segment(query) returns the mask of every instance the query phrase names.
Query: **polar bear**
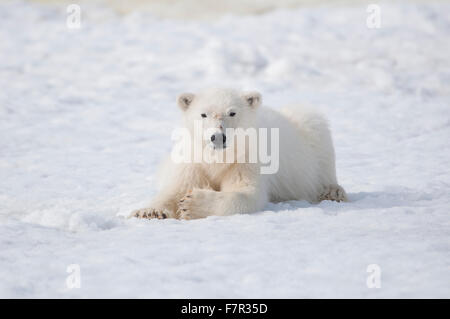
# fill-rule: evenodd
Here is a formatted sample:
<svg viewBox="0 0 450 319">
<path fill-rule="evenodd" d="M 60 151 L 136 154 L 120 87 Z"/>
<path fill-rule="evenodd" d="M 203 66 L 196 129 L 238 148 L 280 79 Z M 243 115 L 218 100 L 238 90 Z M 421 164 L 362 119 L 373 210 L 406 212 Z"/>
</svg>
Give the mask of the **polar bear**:
<svg viewBox="0 0 450 319">
<path fill-rule="evenodd" d="M 246 136 L 244 153 L 239 156 L 233 153 L 230 161 L 205 161 L 203 157 L 196 161 L 191 156 L 188 161 L 176 162 L 171 158 L 165 161 L 160 171 L 162 182 L 160 190 L 148 207 L 131 212 L 130 217 L 147 218 L 164 218 L 195 219 L 210 216 L 223 216 L 256 212 L 263 209 L 268 202 L 277 202 L 291 200 L 305 200 L 311 203 L 317 203 L 323 200 L 347 201 L 347 196 L 343 188 L 337 183 L 334 147 L 326 119 L 320 113 L 298 106 L 290 107 L 280 112 L 273 109 L 261 106 L 262 98 L 259 92 L 242 92 L 232 89 L 207 89 L 196 94 L 184 93 L 177 97 L 177 103 L 183 113 L 185 128 L 194 136 L 196 128 L 194 123 L 202 123 L 201 138 L 192 143 L 191 149 L 198 146 L 208 154 L 221 154 L 230 149 L 236 153 L 236 145 L 230 146 L 238 138 L 239 134 L 229 135 L 228 130 L 234 129 L 246 132 L 251 128 L 274 130 L 278 130 L 278 139 L 270 140 L 272 153 L 277 150 L 279 154 L 274 170 L 262 174 L 264 166 L 260 160 L 250 162 L 249 149 L 250 139 Z"/>
</svg>

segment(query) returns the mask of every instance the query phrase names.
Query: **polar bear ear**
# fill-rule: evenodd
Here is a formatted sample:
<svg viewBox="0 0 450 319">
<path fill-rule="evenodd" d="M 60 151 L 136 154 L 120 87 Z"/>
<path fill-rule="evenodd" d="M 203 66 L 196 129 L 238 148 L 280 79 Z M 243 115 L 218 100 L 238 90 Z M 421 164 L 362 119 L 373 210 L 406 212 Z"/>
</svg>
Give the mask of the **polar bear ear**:
<svg viewBox="0 0 450 319">
<path fill-rule="evenodd" d="M 192 102 L 195 96 L 194 94 L 190 93 L 183 93 L 177 96 L 177 103 L 180 108 L 184 111 L 188 109 L 189 106 Z"/>
<path fill-rule="evenodd" d="M 244 92 L 242 95 L 242 96 L 246 102 L 250 107 L 254 108 L 258 107 L 261 103 L 262 102 L 262 98 L 260 93 L 255 91 L 250 91 L 252 92 Z"/>
</svg>

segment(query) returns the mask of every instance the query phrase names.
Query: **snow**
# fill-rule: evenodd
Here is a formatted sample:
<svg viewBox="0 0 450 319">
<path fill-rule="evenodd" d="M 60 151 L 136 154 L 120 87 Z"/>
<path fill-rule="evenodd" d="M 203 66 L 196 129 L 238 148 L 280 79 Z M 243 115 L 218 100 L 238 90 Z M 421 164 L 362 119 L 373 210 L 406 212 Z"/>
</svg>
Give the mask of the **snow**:
<svg viewBox="0 0 450 319">
<path fill-rule="evenodd" d="M 450 144 L 450 5 L 445 3 L 381 3 L 381 29 L 368 29 L 366 7 L 358 4 L 331 8 L 326 6 L 274 10 L 263 15 L 227 16 L 211 21 L 162 19 L 141 11 L 122 15 L 104 6 L 82 4 L 82 29 L 66 28 L 66 7 L 17 1 L 0 2 L 0 297 L 50 297 L 227 298 L 248 297 L 291 298 L 340 297 L 385 298 L 450 297 Z M 125 219 L 131 210 L 142 207 L 156 193 L 155 178 L 157 164 L 171 148 L 171 131 L 179 125 L 180 113 L 174 102 L 176 94 L 212 86 L 230 86 L 261 91 L 265 104 L 277 108 L 297 101 L 325 111 L 330 121 L 335 142 L 339 180 L 349 194 L 351 203 L 323 202 L 316 206 L 300 201 L 268 205 L 263 212 L 227 217 L 212 217 L 194 221 Z M 66 285 L 68 265 L 80 265 L 81 288 L 70 288 Z M 378 264 L 381 270 L 381 288 L 367 288 L 369 264 Z"/>
</svg>

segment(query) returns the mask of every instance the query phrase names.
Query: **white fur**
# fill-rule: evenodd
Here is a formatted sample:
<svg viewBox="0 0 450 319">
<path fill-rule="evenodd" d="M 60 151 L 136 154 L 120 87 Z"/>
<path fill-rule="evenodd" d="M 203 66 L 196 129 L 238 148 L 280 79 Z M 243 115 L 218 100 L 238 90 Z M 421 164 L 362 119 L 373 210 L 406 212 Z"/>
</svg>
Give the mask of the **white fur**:
<svg viewBox="0 0 450 319">
<path fill-rule="evenodd" d="M 262 97 L 256 92 L 240 92 L 228 89 L 212 89 L 196 94 L 188 93 L 180 95 L 177 99 L 178 104 L 183 111 L 186 128 L 192 131 L 194 120 L 202 120 L 206 128 L 221 130 L 228 128 L 279 128 L 279 169 L 277 173 L 265 175 L 260 174 L 261 163 L 190 163 L 174 164 L 169 158 L 163 166 L 161 173 L 163 180 L 161 189 L 148 208 L 137 210 L 131 216 L 146 218 L 164 218 L 168 217 L 188 219 L 200 218 L 212 215 L 222 216 L 243 213 L 250 213 L 263 209 L 268 201 L 275 202 L 290 200 L 306 200 L 314 204 L 324 199 L 342 201 L 347 199 L 345 192 L 337 183 L 335 167 L 335 156 L 330 132 L 325 118 L 320 113 L 297 106 L 278 112 L 270 108 L 260 107 Z M 201 113 L 207 114 L 207 118 L 201 119 Z M 228 116 L 232 111 L 236 113 L 235 117 Z"/>
</svg>

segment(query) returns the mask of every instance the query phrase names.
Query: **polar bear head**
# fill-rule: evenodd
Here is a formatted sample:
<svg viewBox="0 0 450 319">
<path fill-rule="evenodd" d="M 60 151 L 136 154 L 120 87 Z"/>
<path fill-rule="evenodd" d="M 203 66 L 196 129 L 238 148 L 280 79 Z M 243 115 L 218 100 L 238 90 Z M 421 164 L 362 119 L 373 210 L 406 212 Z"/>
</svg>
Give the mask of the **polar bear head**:
<svg viewBox="0 0 450 319">
<path fill-rule="evenodd" d="M 227 138 L 230 140 L 230 136 L 226 133 L 239 128 L 246 129 L 251 127 L 255 127 L 256 119 L 256 112 L 258 107 L 261 103 L 261 95 L 257 92 L 253 91 L 243 92 L 231 89 L 210 89 L 197 93 L 186 93 L 180 94 L 177 98 L 177 103 L 183 112 L 185 124 L 193 136 L 196 128 L 201 127 L 202 132 L 203 146 L 208 145 L 215 149 L 224 149 L 227 145 Z"/>
</svg>

